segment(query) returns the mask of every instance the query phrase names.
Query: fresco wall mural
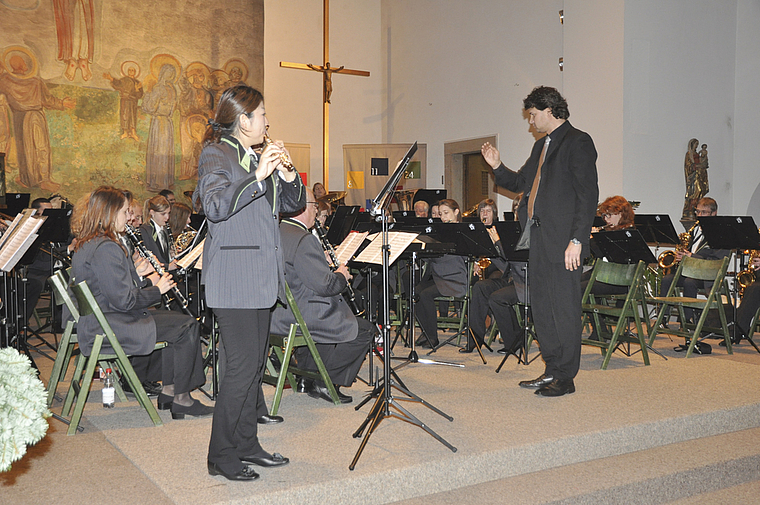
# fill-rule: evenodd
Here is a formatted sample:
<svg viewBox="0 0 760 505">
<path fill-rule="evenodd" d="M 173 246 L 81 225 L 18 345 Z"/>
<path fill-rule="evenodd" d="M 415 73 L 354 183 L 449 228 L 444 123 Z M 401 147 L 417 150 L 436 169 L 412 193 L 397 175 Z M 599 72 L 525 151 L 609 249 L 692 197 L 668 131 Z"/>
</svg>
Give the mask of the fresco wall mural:
<svg viewBox="0 0 760 505">
<path fill-rule="evenodd" d="M 0 0 L 0 153 L 5 153 L 6 192 L 31 193 L 33 198 L 58 194 L 73 202 L 101 183 L 131 190 L 142 200 L 167 187 L 179 197 L 195 188 L 198 157 L 206 125 L 223 90 L 240 82 L 263 88 L 263 0 L 227 0 L 222 9 L 195 0 L 163 2 L 140 0 Z"/>
</svg>

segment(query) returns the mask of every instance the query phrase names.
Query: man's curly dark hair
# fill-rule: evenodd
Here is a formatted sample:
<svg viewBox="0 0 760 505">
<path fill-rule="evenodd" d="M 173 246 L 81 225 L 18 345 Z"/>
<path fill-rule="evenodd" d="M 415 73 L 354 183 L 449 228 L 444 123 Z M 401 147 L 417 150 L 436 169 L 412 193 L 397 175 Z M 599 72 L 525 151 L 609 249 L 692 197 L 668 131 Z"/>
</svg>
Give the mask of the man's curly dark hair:
<svg viewBox="0 0 760 505">
<path fill-rule="evenodd" d="M 552 87 L 538 86 L 524 99 L 524 109 L 527 110 L 531 108 L 535 108 L 539 110 L 543 110 L 547 108 L 551 108 L 552 114 L 556 119 L 568 119 L 570 115 L 566 101 L 558 91 L 558 90 Z"/>
</svg>

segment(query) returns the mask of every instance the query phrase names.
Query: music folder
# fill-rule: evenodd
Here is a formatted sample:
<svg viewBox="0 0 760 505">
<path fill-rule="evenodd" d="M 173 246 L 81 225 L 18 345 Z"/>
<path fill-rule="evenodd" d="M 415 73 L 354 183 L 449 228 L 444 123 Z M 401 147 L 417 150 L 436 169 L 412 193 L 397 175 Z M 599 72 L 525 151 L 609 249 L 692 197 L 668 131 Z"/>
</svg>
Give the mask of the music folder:
<svg viewBox="0 0 760 505">
<path fill-rule="evenodd" d="M 649 245 L 658 246 L 675 246 L 681 242 L 668 214 L 637 214 L 634 218 L 634 223 L 635 227 Z"/>
</svg>

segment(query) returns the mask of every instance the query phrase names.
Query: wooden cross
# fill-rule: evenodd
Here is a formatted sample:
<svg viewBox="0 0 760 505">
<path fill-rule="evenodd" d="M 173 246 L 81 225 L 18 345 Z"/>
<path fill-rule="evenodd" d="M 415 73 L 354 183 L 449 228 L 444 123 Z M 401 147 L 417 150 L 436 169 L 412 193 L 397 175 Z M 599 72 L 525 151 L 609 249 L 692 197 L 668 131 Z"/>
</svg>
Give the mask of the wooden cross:
<svg viewBox="0 0 760 505">
<path fill-rule="evenodd" d="M 329 0 L 323 0 L 323 65 L 304 64 L 280 61 L 280 67 L 298 69 L 321 72 L 323 76 L 323 181 L 324 188 L 329 191 L 329 111 L 330 99 L 332 92 L 332 74 L 336 73 L 354 75 L 367 77 L 370 76 L 370 72 L 358 70 L 346 69 L 342 66 L 335 68 L 330 66 L 329 57 Z"/>
</svg>

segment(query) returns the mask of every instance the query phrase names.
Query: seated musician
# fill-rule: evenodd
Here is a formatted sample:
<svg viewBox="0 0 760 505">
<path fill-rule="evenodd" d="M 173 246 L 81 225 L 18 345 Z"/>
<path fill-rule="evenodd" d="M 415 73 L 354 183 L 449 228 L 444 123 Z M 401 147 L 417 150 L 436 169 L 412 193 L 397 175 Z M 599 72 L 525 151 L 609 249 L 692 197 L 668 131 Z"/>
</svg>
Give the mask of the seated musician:
<svg viewBox="0 0 760 505">
<path fill-rule="evenodd" d="M 483 346 L 486 330 L 486 318 L 490 313 L 496 320 L 504 346 L 499 352 L 511 352 L 520 342 L 517 320 L 512 306 L 519 301 L 524 301 L 525 273 L 526 262 L 507 261 L 503 258 L 498 258 L 496 264 L 502 266 L 498 276 L 493 275 L 475 283 L 472 292 L 472 302 L 470 308 L 470 327 L 478 346 Z M 481 219 L 484 223 L 496 214 L 495 203 L 493 207 L 484 204 L 484 211 L 480 213 Z M 505 254 L 494 228 L 488 228 L 489 232 L 500 254 Z M 467 353 L 472 352 L 476 346 L 472 338 L 468 338 L 468 345 L 459 352 Z M 513 210 L 518 205 L 522 195 L 518 194 L 513 202 Z M 481 204 L 488 202 L 493 200 L 484 200 Z M 496 262 L 492 257 L 492 265 Z"/>
<path fill-rule="evenodd" d="M 332 213 L 332 209 L 330 204 L 323 200 L 318 200 L 318 207 L 317 220 L 319 220 L 321 226 L 324 227 L 328 217 Z"/>
<path fill-rule="evenodd" d="M 680 261 L 684 256 L 688 256 L 701 259 L 721 259 L 729 255 L 732 251 L 721 249 L 712 249 L 707 242 L 698 223 L 691 230 L 687 247 L 685 251 L 676 250 L 676 261 Z M 683 297 L 697 297 L 698 290 L 708 288 L 712 285 L 712 281 L 704 281 L 681 276 L 676 286 L 683 288 Z M 716 216 L 718 206 L 716 201 L 709 197 L 703 197 L 697 204 L 695 212 L 697 217 Z M 672 273 L 663 277 L 659 296 L 666 296 L 676 274 Z M 694 309 L 684 308 L 685 315 L 688 320 L 693 322 L 694 314 Z"/>
<path fill-rule="evenodd" d="M 351 387 L 361 366 L 372 339 L 376 332 L 375 326 L 364 319 L 355 316 L 341 295 L 351 277 L 346 265 L 340 265 L 334 272 L 329 268 L 323 248 L 318 239 L 308 231 L 314 224 L 317 212 L 317 204 L 312 191 L 307 188 L 307 206 L 297 215 L 284 218 L 280 224 L 281 240 L 284 263 L 285 277 L 329 375 L 338 393 L 341 403 L 351 403 L 352 397 L 341 392 L 340 387 Z M 279 304 L 272 315 L 271 332 L 286 335 L 295 319 L 290 309 Z M 305 391 L 312 397 L 332 401 L 326 385 L 317 380 L 306 380 Z M 300 368 L 316 372 L 316 366 L 307 347 L 299 347 L 294 354 Z"/>
<path fill-rule="evenodd" d="M 416 287 L 416 292 L 419 297 L 415 310 L 417 319 L 423 331 L 424 335 L 417 340 L 416 344 L 425 347 L 438 345 L 437 312 L 435 298 L 441 296 L 452 296 L 461 297 L 465 295 L 468 285 L 468 273 L 464 257 L 450 254 L 427 260 L 427 272 L 425 276 Z M 460 222 L 461 216 L 459 204 L 450 198 L 438 202 L 441 220 L 445 223 Z"/>
<path fill-rule="evenodd" d="M 474 275 L 485 279 L 500 278 L 506 266 L 506 261 L 502 258 L 501 243 L 498 234 L 493 226 L 494 222 L 498 220 L 498 214 L 497 205 L 494 200 L 489 198 L 481 201 L 478 205 L 478 215 L 480 220 L 486 227 L 489 234 L 499 253 L 499 256 L 490 258 L 490 264 L 486 267 L 485 272 L 481 275 L 481 268 L 479 264 L 475 265 Z"/>
<path fill-rule="evenodd" d="M 760 280 L 756 277 L 760 271 L 760 256 L 757 251 L 753 251 L 749 268 L 755 271 L 755 281 L 750 284 L 744 289 L 740 304 L 736 314 L 736 334 L 732 336 L 732 344 L 736 345 L 749 334 L 750 336 L 755 328 L 750 328 L 752 319 L 760 307 Z M 726 345 L 722 341 L 720 345 Z"/>
<path fill-rule="evenodd" d="M 439 202 L 435 202 L 430 208 L 430 217 L 432 218 L 436 218 L 440 219 L 441 217 L 439 207 Z"/>
<path fill-rule="evenodd" d="M 140 262 L 138 271 L 116 236 L 124 231 L 130 205 L 123 192 L 111 187 L 100 187 L 91 193 L 74 211 L 81 214 L 78 219 L 77 242 L 72 260 L 73 281 L 78 283 L 86 280 L 125 352 L 129 355 L 147 355 L 153 352 L 158 336 L 169 345 L 162 350 L 162 370 L 163 390 L 159 397 L 159 408 L 171 408 L 173 419 L 182 419 L 185 415 L 200 416 L 212 414 L 213 409 L 192 398 L 190 392 L 205 383 L 199 335 L 199 324 L 194 318 L 177 312 L 148 310 L 160 302 L 161 295 L 175 287 L 170 275 L 157 276 L 147 262 Z M 94 314 L 80 317 L 77 332 L 80 348 L 85 356 L 90 353 L 96 334 L 103 332 Z"/>
<path fill-rule="evenodd" d="M 414 207 L 415 217 L 422 218 L 428 218 L 429 209 L 429 205 L 426 201 L 422 200 L 418 200 L 418 201 L 414 203 Z"/>
<path fill-rule="evenodd" d="M 173 259 L 171 250 L 172 244 L 171 234 L 167 226 L 171 211 L 171 206 L 168 200 L 164 196 L 158 195 L 144 202 L 143 217 L 148 220 L 139 229 L 143 241 L 146 246 L 156 257 L 166 270 L 172 270 L 176 269 L 176 264 L 171 261 Z"/>
<path fill-rule="evenodd" d="M 606 224 L 600 228 L 592 228 L 592 234 L 601 232 L 622 230 L 634 228 L 635 214 L 633 208 L 628 200 L 624 196 L 617 195 L 606 198 L 597 208 L 597 216 L 601 216 L 605 221 Z M 628 288 L 625 286 L 620 286 L 612 285 L 596 281 L 592 288 L 591 294 L 596 295 L 611 295 L 627 293 Z M 592 274 L 592 270 L 586 270 L 581 277 L 581 290 L 584 294 Z M 589 338 L 593 340 L 598 340 L 597 330 L 593 318 L 591 320 L 592 331 Z M 622 308 L 623 301 L 619 300 L 617 303 Z"/>
</svg>

